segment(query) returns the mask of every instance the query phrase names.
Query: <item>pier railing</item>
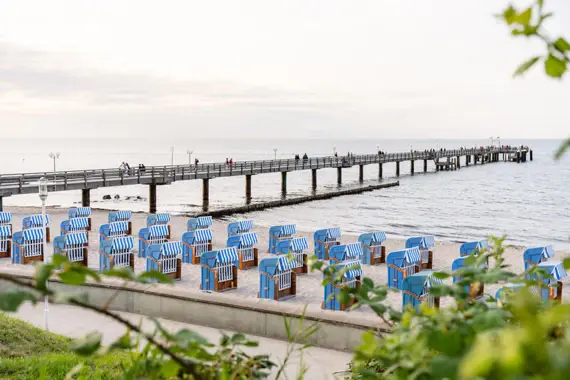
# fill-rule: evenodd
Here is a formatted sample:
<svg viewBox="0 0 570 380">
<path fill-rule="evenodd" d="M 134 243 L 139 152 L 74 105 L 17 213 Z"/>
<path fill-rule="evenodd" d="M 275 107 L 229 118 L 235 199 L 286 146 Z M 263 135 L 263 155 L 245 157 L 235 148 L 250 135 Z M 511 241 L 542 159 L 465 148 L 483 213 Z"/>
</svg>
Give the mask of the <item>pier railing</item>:
<svg viewBox="0 0 570 380">
<path fill-rule="evenodd" d="M 135 167 L 127 171 L 116 168 L 110 169 L 98 169 L 10 174 L 0 174 L 0 197 L 16 194 L 37 193 L 37 182 L 44 176 L 50 183 L 49 187 L 50 191 L 56 191 L 140 184 L 167 184 L 182 180 L 211 179 L 219 177 L 236 176 L 326 168 L 347 168 L 359 165 L 380 164 L 394 162 L 422 160 L 435 160 L 472 155 L 486 155 L 492 153 L 515 153 L 520 151 L 521 147 L 511 148 L 497 148 L 482 149 L 465 149 L 430 151 L 360 155 L 316 157 L 304 159 L 287 159 L 244 161 L 234 162 L 230 165 L 225 163 L 207 163 L 195 165 L 151 166 L 141 169 Z"/>
</svg>

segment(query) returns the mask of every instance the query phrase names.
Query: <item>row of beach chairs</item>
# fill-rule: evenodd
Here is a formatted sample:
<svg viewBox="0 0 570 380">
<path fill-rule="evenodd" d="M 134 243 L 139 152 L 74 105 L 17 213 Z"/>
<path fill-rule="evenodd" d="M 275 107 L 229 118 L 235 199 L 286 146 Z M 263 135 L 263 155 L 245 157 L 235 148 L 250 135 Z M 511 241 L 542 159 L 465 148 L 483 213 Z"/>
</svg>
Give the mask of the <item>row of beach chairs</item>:
<svg viewBox="0 0 570 380">
<path fill-rule="evenodd" d="M 296 276 L 308 272 L 307 238 L 296 236 L 296 226 L 292 224 L 270 227 L 268 251 L 272 256 L 259 261 L 258 239 L 251 220 L 233 222 L 228 225 L 228 237 L 225 249 L 212 250 L 211 216 L 188 219 L 187 228 L 180 241 L 171 241 L 170 214 L 154 214 L 147 217 L 147 226 L 140 230 L 138 236 L 138 256 L 146 259 L 146 271 L 157 270 L 174 279 L 180 280 L 182 263 L 201 265 L 201 290 L 218 292 L 237 288 L 239 271 L 258 267 L 260 278 L 259 298 L 283 300 L 296 294 Z M 330 282 L 325 287 L 322 308 L 333 310 L 348 310 L 355 300 L 343 305 L 337 297 L 344 286 L 359 288 L 363 275 L 362 265 L 377 265 L 386 263 L 388 274 L 388 286 L 402 290 L 403 306 L 411 305 L 417 307 L 424 302 L 431 306 L 439 307 L 439 298 L 430 296 L 429 289 L 435 284 L 440 284 L 441 280 L 434 276 L 433 259 L 435 240 L 433 236 L 412 237 L 406 240 L 405 249 L 386 254 L 386 235 L 382 232 L 371 232 L 360 235 L 356 243 L 340 244 L 341 232 L 339 228 L 327 228 L 314 232 L 314 253 L 320 260 L 327 260 L 344 272 L 340 282 Z M 0 257 L 11 257 L 14 263 L 25 264 L 44 259 L 42 215 L 34 215 L 24 218 L 21 231 L 12 234 L 11 213 L 0 212 Z M 134 242 L 130 211 L 112 211 L 108 217 L 108 223 L 100 226 L 99 235 L 100 271 L 108 270 L 114 267 L 129 266 L 134 269 Z M 88 265 L 88 235 L 91 230 L 91 208 L 82 207 L 69 209 L 69 219 L 60 223 L 61 235 L 54 238 L 54 254 L 66 255 L 70 261 Z M 528 248 L 524 254 L 525 269 L 530 265 L 539 265 L 552 276 L 544 279 L 545 289 L 536 291 L 545 299 L 562 299 L 562 278 L 567 276 L 561 263 L 547 260 L 555 255 L 552 246 Z M 489 247 L 486 240 L 463 243 L 460 248 L 460 257 L 454 260 L 452 267 L 454 271 L 464 266 L 466 257 L 474 252 L 481 252 Z M 476 297 L 483 294 L 483 287 L 472 288 L 468 286 L 469 293 Z M 46 237 L 49 237 L 49 216 L 46 215 Z M 516 289 L 517 285 L 507 284 L 506 288 Z M 502 288 L 497 294 L 497 299 L 504 293 Z"/>
</svg>

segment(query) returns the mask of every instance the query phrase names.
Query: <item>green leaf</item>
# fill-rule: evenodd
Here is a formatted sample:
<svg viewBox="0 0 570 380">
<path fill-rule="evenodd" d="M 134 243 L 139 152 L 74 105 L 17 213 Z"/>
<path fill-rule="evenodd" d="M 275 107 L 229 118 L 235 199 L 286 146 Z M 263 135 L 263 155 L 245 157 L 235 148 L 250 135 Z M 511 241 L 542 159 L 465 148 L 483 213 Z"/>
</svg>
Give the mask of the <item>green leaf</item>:
<svg viewBox="0 0 570 380">
<path fill-rule="evenodd" d="M 169 284 L 173 283 L 173 280 L 163 273 L 155 270 L 151 271 L 148 271 L 141 274 L 136 278 L 137 282 L 146 283 L 151 282 L 149 281 L 155 280 L 161 283 L 165 284 Z"/>
<path fill-rule="evenodd" d="M 101 347 L 101 340 L 102 336 L 101 333 L 96 332 L 92 332 L 87 335 L 83 338 L 76 341 L 72 344 L 71 349 L 79 355 L 88 356 L 92 354 L 96 351 Z"/>
<path fill-rule="evenodd" d="M 570 43 L 564 39 L 565 38 L 559 37 L 554 43 L 555 48 L 561 52 L 564 53 L 570 51 Z"/>
<path fill-rule="evenodd" d="M 34 277 L 36 282 L 36 288 L 44 293 L 47 289 L 46 284 L 54 269 L 53 265 L 49 264 L 37 264 L 35 273 Z"/>
<path fill-rule="evenodd" d="M 570 269 L 570 257 L 563 259 L 563 265 L 565 269 Z"/>
<path fill-rule="evenodd" d="M 539 55 L 528 60 L 520 65 L 514 73 L 513 76 L 514 78 L 523 74 L 533 66 L 540 58 Z"/>
<path fill-rule="evenodd" d="M 133 346 L 130 334 L 126 333 L 119 338 L 109 346 L 109 349 L 126 350 L 131 349 Z"/>
<path fill-rule="evenodd" d="M 529 24 L 532 17 L 532 8 L 530 7 L 524 11 L 516 16 L 515 18 L 516 22 L 524 26 L 530 25 Z"/>
<path fill-rule="evenodd" d="M 130 267 L 115 267 L 111 269 L 111 270 L 103 272 L 103 275 L 109 277 L 114 277 L 123 279 L 127 280 L 136 281 L 136 277 L 134 273 Z"/>
<path fill-rule="evenodd" d="M 200 345 L 211 346 L 208 340 L 203 337 L 199 334 L 191 330 L 187 329 L 182 329 L 172 336 L 172 339 L 178 343 L 179 345 L 187 347 L 190 342 L 195 342 Z M 232 343 L 234 343 L 235 335 L 231 339 Z M 245 339 L 245 336 L 242 337 Z"/>
<path fill-rule="evenodd" d="M 439 279 L 445 279 L 451 277 L 451 275 L 447 273 L 443 272 L 436 272 L 432 274 L 434 275 L 433 276 Z"/>
<path fill-rule="evenodd" d="M 58 276 L 64 283 L 72 285 L 80 285 L 84 284 L 86 279 L 86 275 L 84 273 L 80 273 L 72 271 L 66 271 L 58 273 Z"/>
<path fill-rule="evenodd" d="M 512 25 L 516 20 L 517 14 L 516 10 L 511 6 L 508 6 L 503 13 L 503 17 L 505 21 L 508 25 Z"/>
<path fill-rule="evenodd" d="M 52 262 L 54 266 L 59 268 L 60 267 L 64 264 L 69 263 L 67 256 L 62 255 L 58 254 L 54 254 L 52 257 Z"/>
<path fill-rule="evenodd" d="M 545 70 L 548 75 L 554 78 L 561 78 L 566 71 L 567 67 L 566 68 L 567 63 L 551 54 L 550 54 L 545 62 Z"/>
<path fill-rule="evenodd" d="M 162 374 L 165 379 L 177 378 L 178 372 L 180 368 L 180 365 L 176 362 L 172 360 L 168 360 L 168 361 L 162 363 L 162 365 L 160 369 L 160 373 Z"/>
<path fill-rule="evenodd" d="M 26 291 L 12 290 L 7 291 L 0 293 L 0 310 L 8 312 L 15 312 L 19 309 L 20 305 L 26 301 L 31 301 L 34 305 L 36 302 L 36 297 L 31 293 Z"/>
<path fill-rule="evenodd" d="M 88 297 L 86 293 L 79 293 L 73 292 L 75 293 L 67 292 L 57 292 L 55 295 L 55 302 L 57 303 L 68 304 L 73 300 L 80 301 L 84 303 L 88 303 Z"/>
</svg>

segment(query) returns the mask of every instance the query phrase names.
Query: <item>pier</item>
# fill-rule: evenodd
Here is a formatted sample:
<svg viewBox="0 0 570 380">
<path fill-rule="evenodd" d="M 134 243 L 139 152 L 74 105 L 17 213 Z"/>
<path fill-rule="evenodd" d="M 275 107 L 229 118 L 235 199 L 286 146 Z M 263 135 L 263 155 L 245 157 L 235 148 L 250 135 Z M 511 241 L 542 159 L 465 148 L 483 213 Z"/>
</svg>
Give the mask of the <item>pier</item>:
<svg viewBox="0 0 570 380">
<path fill-rule="evenodd" d="M 518 162 L 527 162 L 527 152 L 531 161 L 533 157 L 532 150 L 526 147 L 492 147 L 484 149 L 463 149 L 362 155 L 355 155 L 340 157 L 330 156 L 305 159 L 284 159 L 235 162 L 231 165 L 224 163 L 209 163 L 194 165 L 179 165 L 153 166 L 143 169 L 133 168 L 127 172 L 117 169 L 96 169 L 48 172 L 5 174 L 0 175 L 0 212 L 3 208 L 3 197 L 38 192 L 38 181 L 43 177 L 50 181 L 49 191 L 82 190 L 82 206 L 90 206 L 90 190 L 102 187 L 111 187 L 133 185 L 149 185 L 149 213 L 155 213 L 157 201 L 157 186 L 169 185 L 177 181 L 202 180 L 202 197 L 205 208 L 210 200 L 209 184 L 210 180 L 223 177 L 245 176 L 245 195 L 247 204 L 251 201 L 253 176 L 281 172 L 281 192 L 284 197 L 287 192 L 287 173 L 293 171 L 312 170 L 312 189 L 317 189 L 318 169 L 337 168 L 337 184 L 342 185 L 342 170 L 359 166 L 359 181 L 364 182 L 364 166 L 377 165 L 378 179 L 383 179 L 383 164 L 396 163 L 396 177 L 400 176 L 400 162 L 410 161 L 410 174 L 415 175 L 415 161 L 423 161 L 423 172 L 427 172 L 428 161 L 434 161 L 437 172 L 441 168 L 450 169 L 452 165 L 441 165 L 437 163 L 454 162 L 453 168 L 460 169 L 462 158 L 466 166 L 503 161 Z"/>
</svg>

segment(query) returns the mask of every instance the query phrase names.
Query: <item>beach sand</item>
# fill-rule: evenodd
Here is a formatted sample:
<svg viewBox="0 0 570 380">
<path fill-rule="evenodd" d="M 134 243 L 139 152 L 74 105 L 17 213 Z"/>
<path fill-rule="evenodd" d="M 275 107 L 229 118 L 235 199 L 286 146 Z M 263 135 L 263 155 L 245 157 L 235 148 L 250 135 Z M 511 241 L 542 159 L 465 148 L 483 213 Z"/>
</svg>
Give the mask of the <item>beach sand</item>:
<svg viewBox="0 0 570 380">
<path fill-rule="evenodd" d="M 282 302 L 305 305 L 311 310 L 316 311 L 321 310 L 321 303 L 324 298 L 324 289 L 321 284 L 322 274 L 318 272 L 297 276 L 297 296 Z M 223 293 L 223 299 L 229 296 L 246 298 L 262 302 L 277 302 L 270 300 L 259 300 L 257 297 L 259 285 L 259 276 L 257 268 L 238 272 L 238 289 Z M 453 260 L 459 256 L 459 243 L 437 241 L 433 257 L 433 269 L 450 271 Z M 93 230 L 89 233 L 89 267 L 95 270 L 99 270 L 99 259 L 98 255 L 99 237 L 98 230 L 100 225 L 107 222 L 108 211 L 93 210 L 92 219 Z M 175 287 L 183 287 L 188 291 L 200 292 L 200 265 L 183 264 L 182 280 L 175 283 Z M 518 273 L 523 271 L 522 247 L 507 247 L 505 251 L 505 264 L 510 266 L 512 270 Z M 212 227 L 214 249 L 225 247 L 227 236 L 227 222 L 214 220 Z M 387 284 L 387 269 L 385 264 L 375 266 L 363 265 L 364 276 L 372 279 L 375 283 Z M 59 234 L 61 221 L 67 219 L 67 209 L 48 208 L 52 238 Z M 20 230 L 23 217 L 41 212 L 38 208 L 24 207 L 12 207 L 5 210 L 13 212 L 14 231 Z M 172 216 L 171 224 L 172 232 L 172 240 L 180 239 L 186 228 L 187 217 L 179 216 Z M 268 227 L 256 226 L 254 220 L 254 229 L 259 235 L 260 260 L 270 255 L 266 252 L 268 245 Z M 132 213 L 133 235 L 138 237 L 138 231 L 146 225 L 147 213 Z M 402 295 L 398 292 L 389 292 L 387 302 L 394 308 L 401 309 Z M 404 248 L 404 240 L 389 238 L 385 244 L 388 252 Z M 313 232 L 297 231 L 297 236 L 306 236 L 309 242 L 309 253 L 313 252 Z M 140 273 L 145 270 L 145 260 L 135 255 L 135 272 Z M 367 319 L 374 313 L 367 307 L 361 307 L 352 311 Z M 358 236 L 342 235 L 342 243 L 356 242 Z M 563 298 L 568 299 L 570 288 L 566 277 L 564 284 Z M 565 257 L 570 256 L 570 252 L 556 252 L 555 260 L 561 260 Z M 10 258 L 0 259 L 0 265 L 6 267 L 13 266 Z M 486 293 L 493 295 L 499 286 L 485 288 Z M 48 243 L 48 258 L 53 254 L 53 246 Z M 441 306 L 449 305 L 450 299 L 441 299 Z M 167 287 L 171 285 L 156 284 L 160 287 Z M 211 293 L 211 297 L 220 297 L 220 295 Z M 33 266 L 26 266 L 32 272 Z M 138 248 L 138 238 L 134 245 Z M 451 278 L 445 281 L 451 282 Z"/>
</svg>

